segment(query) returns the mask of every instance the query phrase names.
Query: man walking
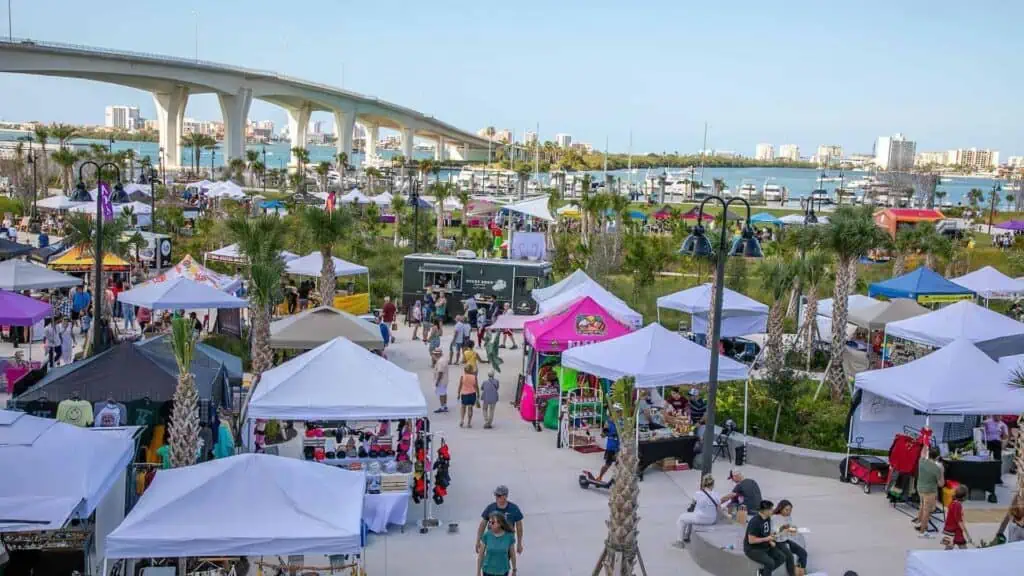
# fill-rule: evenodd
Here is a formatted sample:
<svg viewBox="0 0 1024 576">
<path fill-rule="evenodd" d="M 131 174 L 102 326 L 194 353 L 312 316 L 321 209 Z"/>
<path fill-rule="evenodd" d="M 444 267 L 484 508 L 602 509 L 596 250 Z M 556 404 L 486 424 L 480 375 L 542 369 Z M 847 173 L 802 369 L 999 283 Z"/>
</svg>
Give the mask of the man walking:
<svg viewBox="0 0 1024 576">
<path fill-rule="evenodd" d="M 61 346 L 61 333 L 59 328 L 57 319 L 55 318 L 44 328 L 44 339 L 48 355 L 48 366 L 52 368 L 60 362 L 62 349 Z"/>
<path fill-rule="evenodd" d="M 382 311 L 382 320 L 389 326 L 390 332 L 390 343 L 395 343 L 394 333 L 397 329 L 396 317 L 397 313 L 397 307 L 391 300 L 391 296 L 385 296 Z"/>
<path fill-rule="evenodd" d="M 484 429 L 492 429 L 494 413 L 499 396 L 498 392 L 499 388 L 499 382 L 495 377 L 495 373 L 493 369 L 488 372 L 488 379 L 483 382 L 481 386 L 482 404 L 484 419 Z"/>
<path fill-rule="evenodd" d="M 448 412 L 447 399 L 447 391 L 449 380 L 449 366 L 440 349 L 435 349 L 431 352 L 431 356 L 433 363 L 433 373 L 435 389 L 436 394 L 439 400 L 439 408 L 434 411 L 434 413 L 444 413 Z"/>
<path fill-rule="evenodd" d="M 71 316 L 72 324 L 80 322 L 82 317 L 87 310 L 91 302 L 91 297 L 89 293 L 85 291 L 81 285 L 76 287 L 72 300 L 72 309 Z M 87 329 L 84 326 L 84 324 L 82 324 L 81 333 L 85 333 Z"/>
<path fill-rule="evenodd" d="M 482 547 L 481 540 L 489 518 L 491 514 L 496 512 L 504 515 L 509 524 L 514 527 L 517 553 L 521 555 L 523 551 L 523 515 L 519 507 L 508 499 L 509 491 L 507 486 L 501 484 L 494 490 L 495 502 L 489 504 L 483 511 L 477 533 L 476 541 L 476 550 L 478 554 Z"/>
<path fill-rule="evenodd" d="M 461 362 L 461 358 L 456 358 L 457 355 L 461 357 L 464 340 L 469 334 L 468 325 L 464 323 L 462 315 L 457 315 L 455 319 L 456 321 L 453 332 L 453 337 L 449 347 L 449 357 L 448 364 L 453 365 Z"/>
</svg>

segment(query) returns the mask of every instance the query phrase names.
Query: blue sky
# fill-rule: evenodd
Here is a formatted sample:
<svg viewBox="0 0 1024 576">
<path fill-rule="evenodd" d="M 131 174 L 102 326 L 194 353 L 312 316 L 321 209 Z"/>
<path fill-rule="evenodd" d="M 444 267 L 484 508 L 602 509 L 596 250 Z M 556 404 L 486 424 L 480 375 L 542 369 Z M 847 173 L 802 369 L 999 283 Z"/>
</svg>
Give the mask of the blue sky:
<svg viewBox="0 0 1024 576">
<path fill-rule="evenodd" d="M 874 137 L 899 131 L 918 142 L 918 151 L 972 146 L 998 148 L 1003 157 L 1020 152 L 1022 79 L 1017 70 L 1024 42 L 1018 28 L 1024 17 L 1024 3 L 988 1 L 971 4 L 941 0 L 864 0 L 859 2 L 734 0 L 729 2 L 568 0 L 493 2 L 444 0 L 375 2 L 343 0 L 174 0 L 169 2 L 96 0 L 12 0 L 14 36 L 190 57 L 195 52 L 195 10 L 199 23 L 199 58 L 270 70 L 351 89 L 406 105 L 472 131 L 488 124 L 522 131 L 539 123 L 543 140 L 565 131 L 579 140 L 625 152 L 632 129 L 634 151 L 696 151 L 701 145 L 704 120 L 710 124 L 710 146 L 752 155 L 756 142 L 797 143 L 806 156 L 820 143 L 841 143 L 847 152 L 870 151 Z M 106 104 L 138 104 L 149 118 L 154 116 L 151 96 L 135 90 L 79 80 L 0 74 L 0 118 L 101 124 Z M 192 97 L 186 115 L 217 120 L 221 114 L 213 95 Z M 256 101 L 249 117 L 284 123 L 283 110 Z"/>
</svg>

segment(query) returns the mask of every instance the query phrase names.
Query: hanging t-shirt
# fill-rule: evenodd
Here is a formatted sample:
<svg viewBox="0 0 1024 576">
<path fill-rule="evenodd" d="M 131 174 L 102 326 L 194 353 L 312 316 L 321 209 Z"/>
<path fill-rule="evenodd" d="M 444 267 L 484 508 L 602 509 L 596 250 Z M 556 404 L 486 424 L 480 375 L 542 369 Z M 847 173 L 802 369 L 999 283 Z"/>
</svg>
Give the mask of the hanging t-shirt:
<svg viewBox="0 0 1024 576">
<path fill-rule="evenodd" d="M 159 457 L 161 461 L 161 466 L 163 469 L 167 469 L 171 468 L 170 451 L 168 443 L 164 445 L 157 449 L 156 453 Z"/>
<path fill-rule="evenodd" d="M 128 415 L 127 424 L 137 426 L 149 426 L 155 424 L 157 417 L 159 404 L 148 400 L 139 400 L 127 403 Z"/>
<path fill-rule="evenodd" d="M 24 407 L 25 412 L 30 415 L 43 418 L 55 418 L 56 416 L 58 406 L 57 403 L 43 400 L 34 400 L 25 404 Z"/>
<path fill-rule="evenodd" d="M 230 426 L 226 423 L 222 422 L 219 427 L 218 432 L 218 439 L 213 451 L 215 458 L 222 458 L 234 455 L 234 440 Z"/>
<path fill-rule="evenodd" d="M 121 419 L 122 415 L 120 409 L 117 404 L 104 404 L 102 408 L 95 414 L 95 421 L 94 425 L 97 427 L 116 427 L 121 425 Z"/>
<path fill-rule="evenodd" d="M 57 409 L 57 420 L 66 423 L 82 427 L 89 427 L 93 422 L 93 407 L 88 401 L 67 399 L 60 402 Z"/>
</svg>

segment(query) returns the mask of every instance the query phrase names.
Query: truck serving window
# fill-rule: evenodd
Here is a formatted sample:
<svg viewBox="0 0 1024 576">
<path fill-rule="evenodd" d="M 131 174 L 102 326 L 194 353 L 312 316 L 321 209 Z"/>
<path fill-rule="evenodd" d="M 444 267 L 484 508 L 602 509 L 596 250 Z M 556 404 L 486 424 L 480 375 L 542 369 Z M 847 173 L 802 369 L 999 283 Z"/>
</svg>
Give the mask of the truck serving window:
<svg viewBox="0 0 1024 576">
<path fill-rule="evenodd" d="M 424 288 L 430 287 L 443 289 L 452 292 L 462 292 L 462 287 L 463 271 L 462 266 L 439 264 L 424 264 L 418 269 L 423 275 L 423 284 Z"/>
<path fill-rule="evenodd" d="M 517 276 L 515 279 L 515 295 L 528 295 L 535 288 L 542 287 L 542 279 L 537 277 L 523 276 Z"/>
</svg>

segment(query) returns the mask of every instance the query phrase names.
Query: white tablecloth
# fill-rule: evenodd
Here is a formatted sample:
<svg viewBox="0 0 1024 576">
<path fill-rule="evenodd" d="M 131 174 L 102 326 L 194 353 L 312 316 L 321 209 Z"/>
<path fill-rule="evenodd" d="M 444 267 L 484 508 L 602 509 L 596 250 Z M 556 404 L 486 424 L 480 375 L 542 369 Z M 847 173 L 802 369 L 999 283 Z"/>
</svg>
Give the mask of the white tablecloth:
<svg viewBox="0 0 1024 576">
<path fill-rule="evenodd" d="M 407 514 L 410 498 L 410 492 L 400 492 L 396 493 L 366 494 L 364 500 L 363 519 L 369 531 L 376 533 L 386 533 L 388 524 L 396 524 L 402 526 L 406 523 Z"/>
</svg>

